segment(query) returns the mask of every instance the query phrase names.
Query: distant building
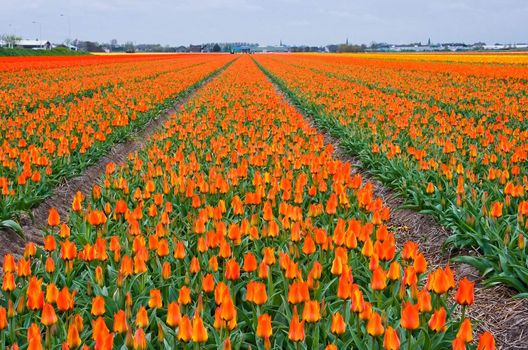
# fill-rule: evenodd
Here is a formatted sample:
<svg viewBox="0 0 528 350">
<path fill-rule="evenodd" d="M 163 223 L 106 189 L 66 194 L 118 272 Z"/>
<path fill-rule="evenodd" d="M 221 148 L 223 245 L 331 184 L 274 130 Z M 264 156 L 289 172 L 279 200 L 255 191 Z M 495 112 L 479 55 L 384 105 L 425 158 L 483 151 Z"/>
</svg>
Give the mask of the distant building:
<svg viewBox="0 0 528 350">
<path fill-rule="evenodd" d="M 202 52 L 202 45 L 192 45 L 192 43 L 189 47 L 189 51 L 194 53 L 198 53 Z"/>
<path fill-rule="evenodd" d="M 247 45 L 241 45 L 239 46 L 235 46 L 232 48 L 232 52 L 235 53 L 251 53 L 253 48 Z"/>
<path fill-rule="evenodd" d="M 52 44 L 48 41 L 44 40 L 33 40 L 21 39 L 23 40 L 19 40 L 16 44 L 16 47 L 21 48 L 31 49 L 38 50 L 48 50 L 52 48 Z"/>
<path fill-rule="evenodd" d="M 289 52 L 289 48 L 288 47 L 283 45 L 277 46 L 271 46 L 267 45 L 269 46 L 260 46 L 253 48 L 253 51 L 256 52 L 268 53 L 269 52 Z"/>
</svg>

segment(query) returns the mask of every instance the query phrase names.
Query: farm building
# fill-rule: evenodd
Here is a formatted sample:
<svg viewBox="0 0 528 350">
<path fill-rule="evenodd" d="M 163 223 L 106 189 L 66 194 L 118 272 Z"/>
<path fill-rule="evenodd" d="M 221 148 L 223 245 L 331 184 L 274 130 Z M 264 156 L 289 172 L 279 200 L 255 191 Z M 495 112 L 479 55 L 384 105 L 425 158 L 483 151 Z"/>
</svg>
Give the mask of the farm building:
<svg viewBox="0 0 528 350">
<path fill-rule="evenodd" d="M 45 40 L 33 40 L 21 39 L 23 40 L 19 40 L 16 44 L 17 47 L 21 48 L 41 50 L 48 50 L 52 48 L 52 44 L 49 41 Z"/>
</svg>

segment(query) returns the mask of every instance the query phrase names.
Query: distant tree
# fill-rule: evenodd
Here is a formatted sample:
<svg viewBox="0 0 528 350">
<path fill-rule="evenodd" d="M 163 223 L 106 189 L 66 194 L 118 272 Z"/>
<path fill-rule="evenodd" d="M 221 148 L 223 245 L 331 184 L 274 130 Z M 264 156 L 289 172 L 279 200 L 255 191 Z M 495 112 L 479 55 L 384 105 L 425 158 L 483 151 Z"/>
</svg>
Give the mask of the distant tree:
<svg viewBox="0 0 528 350">
<path fill-rule="evenodd" d="M 127 42 L 126 42 L 124 46 L 125 52 L 131 53 L 135 52 L 135 47 L 133 43 L 134 42 L 129 41 Z"/>
<path fill-rule="evenodd" d="M 13 48 L 22 38 L 15 35 L 10 34 L 7 34 L 0 36 L 0 38 L 5 42 L 8 47 L 9 48 Z"/>
<path fill-rule="evenodd" d="M 338 46 L 337 52 L 364 52 L 366 48 L 366 46 L 364 45 L 350 45 L 342 44 Z"/>
<path fill-rule="evenodd" d="M 328 52 L 334 53 L 337 52 L 338 48 L 338 45 L 331 44 L 333 45 L 329 45 L 327 46 Z"/>
<path fill-rule="evenodd" d="M 118 46 L 118 42 L 117 39 L 111 39 L 110 43 L 110 47 L 112 51 Z"/>
<path fill-rule="evenodd" d="M 212 52 L 221 52 L 221 48 L 219 44 L 217 43 L 215 43 L 212 49 Z"/>
</svg>

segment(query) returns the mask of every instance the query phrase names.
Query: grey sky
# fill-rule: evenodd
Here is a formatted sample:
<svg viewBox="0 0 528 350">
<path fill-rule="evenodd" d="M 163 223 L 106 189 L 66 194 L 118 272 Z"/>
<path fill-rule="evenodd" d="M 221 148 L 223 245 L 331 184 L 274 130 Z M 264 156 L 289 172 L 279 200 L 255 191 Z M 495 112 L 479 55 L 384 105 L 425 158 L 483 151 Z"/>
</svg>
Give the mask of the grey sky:
<svg viewBox="0 0 528 350">
<path fill-rule="evenodd" d="M 113 38 L 121 42 L 130 40 L 136 43 L 156 43 L 176 45 L 193 43 L 239 41 L 258 42 L 262 44 L 278 44 L 280 39 L 287 44 L 300 44 L 319 45 L 343 42 L 348 36 L 350 43 L 369 43 L 373 41 L 399 43 L 418 41 L 425 42 L 430 37 L 433 42 L 459 41 L 472 42 L 478 41 L 511 43 L 516 42 L 528 42 L 528 0 L 325 0 L 158 0 L 0 0 L 0 33 L 14 33 L 29 38 L 38 37 L 41 26 L 43 38 L 56 42 L 62 41 L 69 35 L 68 20 L 71 24 L 72 37 L 84 40 L 108 41 Z"/>
</svg>

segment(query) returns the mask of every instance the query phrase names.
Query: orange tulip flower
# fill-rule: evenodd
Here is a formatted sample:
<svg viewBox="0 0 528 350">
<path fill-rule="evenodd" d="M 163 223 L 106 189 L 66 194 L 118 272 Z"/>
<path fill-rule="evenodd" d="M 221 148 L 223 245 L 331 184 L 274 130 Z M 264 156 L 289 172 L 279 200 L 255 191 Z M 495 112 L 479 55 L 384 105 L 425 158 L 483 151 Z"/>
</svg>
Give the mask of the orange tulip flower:
<svg viewBox="0 0 528 350">
<path fill-rule="evenodd" d="M 401 314 L 401 318 L 400 323 L 402 327 L 408 330 L 414 330 L 420 327 L 419 313 L 419 307 L 416 303 L 416 306 L 409 302 L 405 302 L 402 307 Z"/>
<path fill-rule="evenodd" d="M 58 318 L 52 305 L 49 304 L 45 302 L 42 308 L 41 319 L 41 323 L 46 326 L 50 326 L 54 324 L 58 321 Z"/>
<path fill-rule="evenodd" d="M 159 289 L 151 289 L 149 293 L 150 297 L 148 302 L 149 308 L 161 308 L 163 303 L 161 293 Z"/>
<path fill-rule="evenodd" d="M 99 316 L 104 315 L 105 311 L 106 311 L 105 306 L 105 301 L 103 296 L 96 296 L 96 297 L 92 299 L 92 303 L 91 314 L 95 316 Z"/>
<path fill-rule="evenodd" d="M 167 316 L 166 321 L 167 325 L 174 328 L 178 326 L 180 322 L 181 318 L 181 314 L 179 305 L 175 302 L 171 302 L 168 306 Z"/>
<path fill-rule="evenodd" d="M 386 288 L 386 277 L 387 277 L 385 272 L 381 266 L 379 266 L 373 271 L 371 281 L 371 288 L 374 290 L 382 290 Z"/>
<path fill-rule="evenodd" d="M 306 301 L 304 305 L 302 317 L 306 322 L 310 323 L 314 323 L 320 320 L 321 317 L 320 312 L 320 305 L 318 301 L 316 300 L 308 300 L 310 301 Z"/>
<path fill-rule="evenodd" d="M 192 337 L 192 327 L 191 322 L 187 315 L 184 315 L 181 319 L 179 324 L 178 331 L 178 340 L 185 342 L 191 341 Z"/>
<path fill-rule="evenodd" d="M 335 334 L 339 335 L 343 334 L 346 330 L 346 325 L 344 321 L 343 317 L 340 312 L 336 312 L 336 313 L 332 315 L 331 326 L 330 331 Z"/>
<path fill-rule="evenodd" d="M 75 323 L 71 323 L 68 327 L 68 329 L 66 343 L 70 349 L 76 348 L 80 346 L 82 342 L 81 338 L 80 337 L 78 328 L 76 324 Z"/>
<path fill-rule="evenodd" d="M 472 327 L 470 319 L 466 318 L 462 321 L 462 322 L 459 329 L 457 333 L 457 338 L 459 338 L 465 341 L 466 342 L 471 342 L 473 339 L 473 334 Z"/>
<path fill-rule="evenodd" d="M 368 321 L 367 327 L 367 331 L 372 337 L 381 336 L 384 332 L 385 330 L 382 324 L 381 317 L 377 312 L 372 312 L 372 313 Z"/>
<path fill-rule="evenodd" d="M 7 312 L 6 308 L 0 306 L 0 331 L 6 328 L 7 328 L 8 324 L 7 317 Z"/>
<path fill-rule="evenodd" d="M 256 333 L 257 336 L 265 339 L 269 339 L 271 337 L 272 333 L 271 316 L 267 313 L 260 316 L 259 315 Z"/>
<path fill-rule="evenodd" d="M 147 310 L 146 311 L 145 307 L 141 306 L 138 310 L 136 316 L 136 320 L 135 322 L 136 326 L 140 327 L 141 328 L 145 328 L 149 326 L 149 320 Z"/>
<path fill-rule="evenodd" d="M 289 330 L 288 337 L 290 340 L 295 342 L 299 341 L 303 341 L 305 337 L 304 326 L 305 322 L 304 320 L 300 321 L 299 318 L 297 308 L 298 307 L 294 306 L 292 318 L 291 318 Z"/>
<path fill-rule="evenodd" d="M 479 336 L 479 341 L 477 346 L 477 350 L 495 350 L 496 348 L 495 340 L 492 334 L 486 331 Z"/>
<path fill-rule="evenodd" d="M 44 294 L 41 289 L 42 279 L 38 279 L 36 276 L 32 276 L 29 281 L 28 287 L 26 293 L 27 300 L 26 303 L 28 308 L 32 310 L 42 309 L 44 302 Z"/>
<path fill-rule="evenodd" d="M 237 263 L 235 259 L 230 259 L 226 264 L 225 269 L 226 267 L 225 274 L 226 279 L 231 280 L 237 280 L 240 276 L 240 267 L 238 263 Z"/>
<path fill-rule="evenodd" d="M 61 223 L 59 214 L 56 208 L 52 208 L 49 210 L 48 221 L 48 225 L 52 227 L 58 226 Z"/>
<path fill-rule="evenodd" d="M 208 338 L 208 335 L 202 319 L 198 313 L 196 313 L 192 321 L 192 341 L 198 343 L 206 342 Z"/>
<path fill-rule="evenodd" d="M 136 350 L 143 350 L 147 349 L 147 341 L 145 333 L 142 328 L 138 328 L 134 334 L 133 341 L 133 349 Z"/>
<path fill-rule="evenodd" d="M 429 328 L 434 331 L 437 332 L 444 332 L 446 329 L 446 321 L 447 315 L 446 310 L 442 307 L 438 308 L 440 309 L 436 309 L 428 323 Z"/>
<path fill-rule="evenodd" d="M 455 297 L 456 302 L 460 305 L 472 305 L 474 301 L 474 287 L 475 283 L 468 280 L 465 276 L 459 283 L 459 287 L 456 292 Z"/>
<path fill-rule="evenodd" d="M 400 348 L 400 341 L 397 332 L 390 326 L 389 325 L 385 331 L 385 333 L 383 343 L 383 348 L 386 350 L 399 350 Z"/>
</svg>

